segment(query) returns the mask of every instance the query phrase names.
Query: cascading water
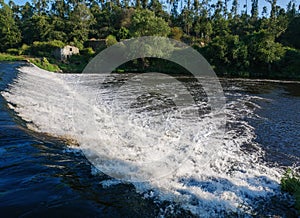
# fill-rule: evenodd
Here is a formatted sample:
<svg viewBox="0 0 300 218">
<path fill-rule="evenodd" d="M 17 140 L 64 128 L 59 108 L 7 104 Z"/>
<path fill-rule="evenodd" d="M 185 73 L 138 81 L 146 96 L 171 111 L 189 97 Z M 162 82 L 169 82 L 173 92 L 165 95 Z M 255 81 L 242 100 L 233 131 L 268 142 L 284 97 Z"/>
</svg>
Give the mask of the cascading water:
<svg viewBox="0 0 300 218">
<path fill-rule="evenodd" d="M 103 182 L 103 186 L 108 187 L 124 180 L 131 180 L 137 191 L 147 198 L 151 198 L 159 202 L 167 201 L 201 217 L 214 217 L 223 214 L 253 214 L 256 209 L 273 196 L 280 195 L 279 180 L 283 170 L 273 167 L 268 167 L 261 158 L 264 154 L 259 145 L 254 142 L 255 136 L 253 128 L 244 118 L 249 117 L 255 117 L 255 109 L 259 106 L 254 102 L 264 99 L 246 94 L 231 92 L 234 86 L 227 89 L 225 94 L 228 99 L 225 110 L 212 114 L 209 110 L 203 96 L 196 96 L 201 90 L 194 90 L 194 97 L 201 99 L 193 105 L 188 105 L 180 110 L 168 95 L 162 96 L 155 93 L 147 93 L 141 96 L 130 94 L 132 90 L 116 86 L 125 82 L 108 80 L 101 75 L 88 75 L 56 74 L 45 71 L 33 66 L 21 67 L 18 76 L 8 89 L 1 93 L 21 118 L 28 122 L 28 127 L 36 131 L 74 140 L 80 147 L 91 162 L 99 169 L 104 172 L 115 172 L 115 175 L 109 175 L 120 179 Z M 177 87 L 172 84 L 159 83 L 172 93 L 172 88 Z M 250 144 L 254 149 L 248 152 L 243 149 L 244 144 Z M 139 82 L 139 76 L 136 76 L 134 81 Z M 226 116 L 226 129 L 223 117 Z M 121 76 L 126 82 L 126 75 Z"/>
</svg>

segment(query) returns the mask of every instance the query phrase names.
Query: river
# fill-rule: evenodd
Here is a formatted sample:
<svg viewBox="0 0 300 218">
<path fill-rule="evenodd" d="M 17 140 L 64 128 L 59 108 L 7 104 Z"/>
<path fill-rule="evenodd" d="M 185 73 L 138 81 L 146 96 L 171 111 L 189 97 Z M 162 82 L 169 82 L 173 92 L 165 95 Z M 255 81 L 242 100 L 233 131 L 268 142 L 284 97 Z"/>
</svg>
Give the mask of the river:
<svg viewBox="0 0 300 218">
<path fill-rule="evenodd" d="M 226 118 L 224 133 L 220 138 L 217 134 L 203 138 L 211 129 L 206 127 L 220 120 L 220 114 L 209 118 L 214 121 L 196 128 L 191 128 L 195 120 L 184 120 L 172 115 L 161 121 L 160 113 L 167 114 L 174 113 L 171 109 L 174 105 L 168 100 L 163 101 L 161 96 L 144 95 L 134 105 L 129 95 L 119 93 L 117 104 L 112 104 L 112 94 L 116 88 L 135 75 L 118 75 L 102 84 L 99 90 L 95 93 L 95 77 L 87 77 L 81 78 L 77 75 L 48 73 L 22 62 L 6 63 L 0 63 L 0 204 L 1 214 L 10 217 L 62 216 L 69 217 L 227 217 L 274 216 L 295 217 L 291 196 L 281 193 L 279 183 L 281 175 L 287 167 L 298 168 L 300 161 L 300 109 L 300 83 L 266 80 L 220 79 L 226 99 L 225 109 L 222 113 Z M 161 178 L 144 182 L 114 179 L 110 173 L 111 168 L 103 168 L 104 174 L 98 169 L 105 166 L 111 166 L 109 158 L 129 161 L 137 166 L 143 161 L 148 162 L 165 154 L 166 150 L 180 155 L 185 154 L 186 150 L 179 150 L 166 145 L 178 131 L 178 126 L 183 126 L 181 133 L 195 133 L 192 138 L 186 137 L 185 141 L 191 150 L 185 159 L 173 159 L 180 162 L 179 168 Z M 189 77 L 178 77 L 179 81 L 183 82 L 198 100 L 201 107 L 201 100 L 206 101 L 199 84 Z M 96 112 L 89 118 L 85 104 L 74 102 L 73 88 L 81 93 L 89 103 L 97 106 Z M 148 105 L 153 99 L 160 100 L 165 104 L 154 108 Z M 208 115 L 207 104 L 203 104 L 200 112 Z M 103 155 L 104 150 L 106 155 L 102 160 L 93 156 L 97 152 Z M 151 149 L 141 145 L 146 143 L 153 145 Z M 113 120 L 110 114 L 109 107 L 113 108 Z M 134 123 L 135 125 L 124 124 L 124 120 Z M 206 146 L 201 147 L 199 142 L 203 142 Z M 145 153 L 136 153 L 142 149 Z M 162 138 L 161 132 L 167 133 Z"/>
</svg>

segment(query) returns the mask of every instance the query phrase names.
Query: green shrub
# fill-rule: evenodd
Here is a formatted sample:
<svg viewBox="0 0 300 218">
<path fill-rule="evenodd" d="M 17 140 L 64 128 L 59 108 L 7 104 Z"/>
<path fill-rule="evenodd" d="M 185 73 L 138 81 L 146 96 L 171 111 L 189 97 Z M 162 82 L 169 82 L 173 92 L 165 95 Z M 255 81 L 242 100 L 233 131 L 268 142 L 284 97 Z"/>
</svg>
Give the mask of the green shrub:
<svg viewBox="0 0 300 218">
<path fill-rule="evenodd" d="M 290 169 L 288 169 L 281 179 L 281 189 L 291 194 L 295 197 L 295 207 L 300 213 L 300 175 L 296 173 Z"/>
<path fill-rule="evenodd" d="M 176 39 L 174 40 L 180 41 L 182 36 L 183 36 L 183 32 L 181 28 L 179 27 L 173 27 L 172 29 L 171 27 L 171 32 L 170 34 L 171 38 Z"/>
<path fill-rule="evenodd" d="M 30 51 L 31 47 L 26 44 L 23 44 L 20 49 L 20 54 L 24 55 L 25 54 L 30 54 Z"/>
<path fill-rule="evenodd" d="M 59 67 L 55 64 L 53 64 L 49 63 L 48 59 L 45 57 L 44 58 L 40 58 L 30 59 L 30 62 L 43 69 L 51 72 L 59 72 L 61 71 Z"/>
<path fill-rule="evenodd" d="M 285 47 L 285 56 L 278 62 L 277 62 L 275 66 L 278 70 L 277 75 L 276 73 L 277 78 L 294 79 L 300 79 L 300 50 L 288 47 Z"/>
<path fill-rule="evenodd" d="M 116 37 L 112 35 L 110 35 L 106 37 L 106 43 L 107 47 L 111 46 L 117 43 Z"/>
<path fill-rule="evenodd" d="M 95 51 L 90 47 L 86 48 L 85 48 L 79 52 L 83 55 L 87 55 L 91 56 L 95 54 Z"/>
<path fill-rule="evenodd" d="M 25 60 L 24 57 L 20 56 L 13 55 L 9 54 L 0 53 L 0 61 L 20 61 Z"/>
<path fill-rule="evenodd" d="M 118 32 L 117 37 L 118 35 L 118 39 L 121 39 L 119 40 L 124 39 L 125 39 L 129 38 L 130 34 L 128 29 L 125 27 L 121 27 Z"/>
<path fill-rule="evenodd" d="M 11 48 L 9 49 L 7 49 L 7 53 L 13 55 L 20 55 L 20 50 L 19 49 Z"/>
<path fill-rule="evenodd" d="M 69 44 L 76 47 L 80 50 L 83 50 L 84 48 L 84 46 L 82 42 L 77 40 L 75 37 L 73 40 L 74 41 Z"/>
<path fill-rule="evenodd" d="M 31 54 L 36 55 L 41 57 L 43 56 L 47 57 L 51 57 L 55 49 L 64 47 L 66 45 L 62 42 L 57 40 L 53 40 L 55 41 L 43 42 L 35 41 L 31 47 L 30 52 L 31 50 Z"/>
</svg>

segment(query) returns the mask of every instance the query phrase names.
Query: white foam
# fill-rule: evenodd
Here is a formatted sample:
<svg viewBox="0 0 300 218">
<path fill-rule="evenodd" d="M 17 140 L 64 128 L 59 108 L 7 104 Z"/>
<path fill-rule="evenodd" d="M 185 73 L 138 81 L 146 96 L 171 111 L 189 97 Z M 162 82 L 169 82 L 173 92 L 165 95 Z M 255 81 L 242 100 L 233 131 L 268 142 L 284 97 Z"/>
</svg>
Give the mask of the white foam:
<svg viewBox="0 0 300 218">
<path fill-rule="evenodd" d="M 208 116 L 201 121 L 201 129 L 197 120 L 180 119 L 180 114 L 168 113 L 163 117 L 157 116 L 151 112 L 136 111 L 129 109 L 127 104 L 123 108 L 120 103 L 116 109 L 112 107 L 111 95 L 113 87 L 101 88 L 91 85 L 94 81 L 106 79 L 98 75 L 88 75 L 56 74 L 45 71 L 33 66 L 21 68 L 17 79 L 10 85 L 9 89 L 1 93 L 7 101 L 17 106 L 13 108 L 24 120 L 33 122 L 27 125 L 37 131 L 44 132 L 59 136 L 75 139 L 95 165 L 110 167 L 112 163 L 116 164 L 120 160 L 117 173 L 129 173 L 133 167 L 136 173 L 143 164 L 147 164 L 153 173 L 153 167 L 161 167 L 157 165 L 151 166 L 152 161 L 162 160 L 171 165 L 174 158 L 169 154 L 187 152 L 176 147 L 185 142 L 191 150 L 190 155 L 184 160 L 179 168 L 159 179 L 151 180 L 147 182 L 133 182 L 137 191 L 149 197 L 162 201 L 166 200 L 175 203 L 197 215 L 205 217 L 217 216 L 222 211 L 245 213 L 254 209 L 258 199 L 268 198 L 279 192 L 279 181 L 282 170 L 265 166 L 261 160 L 263 152 L 256 144 L 257 152 L 246 152 L 241 149 L 242 145 L 246 143 L 254 144 L 253 140 L 255 136 L 252 126 L 241 119 L 247 117 L 255 117 L 254 109 L 259 107 L 254 101 L 260 100 L 245 94 L 236 94 L 235 99 L 228 103 L 225 112 L 227 117 L 228 125 L 234 126 L 227 131 L 223 138 L 211 124 L 222 123 L 218 114 Z M 179 135 L 185 135 L 180 144 L 176 144 Z M 114 102 L 124 102 L 125 96 Z M 103 184 L 109 186 L 114 181 Z"/>
<path fill-rule="evenodd" d="M 105 180 L 100 182 L 100 184 L 101 184 L 103 188 L 109 188 L 109 187 L 117 185 L 122 183 L 122 181 L 114 179 L 110 180 Z"/>
</svg>

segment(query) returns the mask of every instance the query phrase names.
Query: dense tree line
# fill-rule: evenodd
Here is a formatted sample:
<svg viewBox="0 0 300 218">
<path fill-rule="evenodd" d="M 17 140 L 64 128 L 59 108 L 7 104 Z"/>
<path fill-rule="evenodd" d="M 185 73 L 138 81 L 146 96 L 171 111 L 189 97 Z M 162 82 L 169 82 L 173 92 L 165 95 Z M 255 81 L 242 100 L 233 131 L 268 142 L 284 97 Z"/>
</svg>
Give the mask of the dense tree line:
<svg viewBox="0 0 300 218">
<path fill-rule="evenodd" d="M 299 6 L 294 1 L 290 1 L 285 9 L 277 6 L 277 0 L 265 0 L 270 6 L 270 11 L 265 7 L 260 11 L 258 7 L 258 0 L 251 0 L 251 10 L 247 11 L 248 6 L 239 12 L 240 4 L 244 4 L 245 0 L 220 0 L 216 1 L 206 0 L 170 0 L 166 2 L 158 0 L 60 0 L 56 1 L 50 0 L 34 0 L 22 6 L 16 5 L 12 0 L 7 4 L 0 0 L 0 52 L 6 52 L 15 47 L 21 51 L 38 44 L 39 42 L 64 43 L 74 44 L 83 50 L 85 41 L 91 38 L 106 38 L 120 40 L 135 37 L 148 35 L 167 36 L 188 43 L 201 52 L 215 67 L 220 74 L 239 76 L 252 76 L 292 78 L 300 78 L 300 25 Z"/>
</svg>

